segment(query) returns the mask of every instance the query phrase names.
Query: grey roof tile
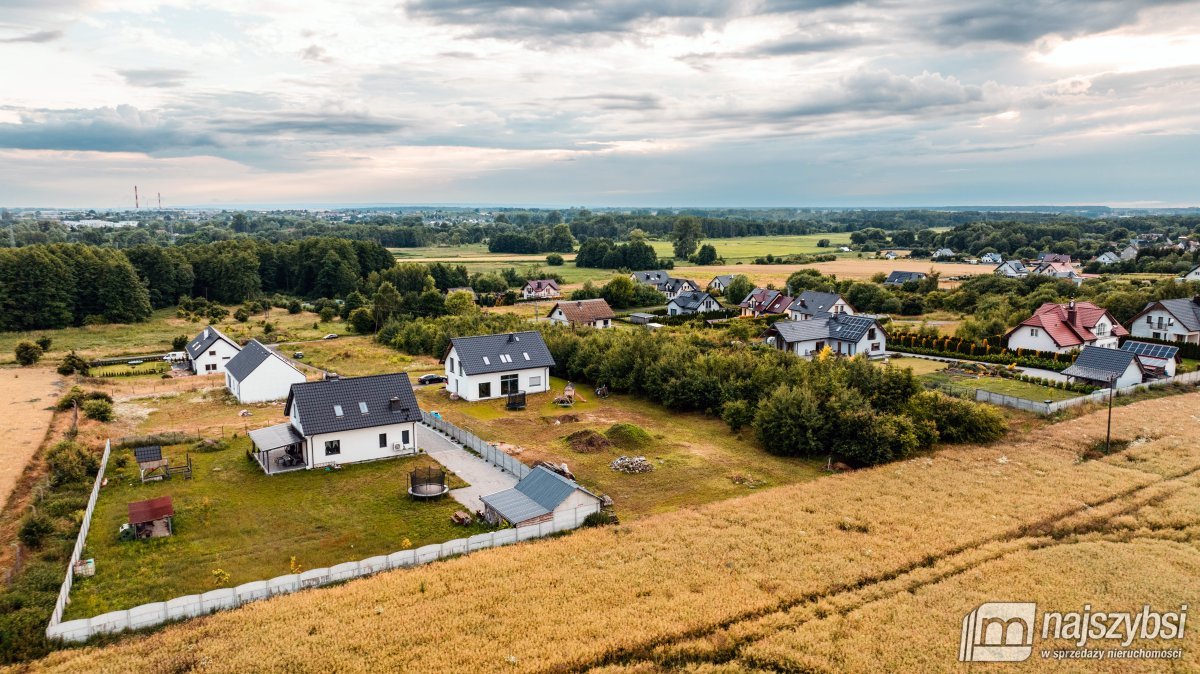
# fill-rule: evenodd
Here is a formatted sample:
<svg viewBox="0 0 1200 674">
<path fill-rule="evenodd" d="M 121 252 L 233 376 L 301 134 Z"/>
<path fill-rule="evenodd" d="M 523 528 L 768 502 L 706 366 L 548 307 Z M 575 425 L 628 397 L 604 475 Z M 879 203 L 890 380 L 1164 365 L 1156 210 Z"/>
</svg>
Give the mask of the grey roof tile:
<svg viewBox="0 0 1200 674">
<path fill-rule="evenodd" d="M 407 374 L 396 373 L 350 378 L 345 378 L 293 384 L 285 406 L 285 413 L 290 414 L 294 404 L 299 413 L 300 423 L 307 436 L 421 420 L 421 413 Z M 398 398 L 395 411 L 391 409 L 390 400 L 394 397 Z M 367 413 L 361 413 L 359 403 L 366 403 Z M 335 406 L 340 406 L 342 414 L 336 415 Z"/>
<path fill-rule="evenodd" d="M 1110 375 L 1119 377 L 1126 371 L 1131 362 L 1136 362 L 1136 354 L 1126 350 L 1085 345 L 1080 352 L 1073 365 L 1062 371 L 1065 375 L 1085 378 L 1098 381 L 1106 381 Z"/>
<path fill-rule="evenodd" d="M 808 315 L 816 315 L 829 312 L 831 307 L 842 297 L 837 293 L 832 293 L 807 290 L 801 293 L 790 306 L 789 310 Z"/>
<path fill-rule="evenodd" d="M 233 357 L 226 364 L 226 369 L 238 382 L 242 381 L 269 358 L 279 358 L 279 356 L 268 349 L 257 340 L 251 340 Z"/>
<path fill-rule="evenodd" d="M 777 321 L 768 332 L 775 331 L 787 343 L 826 339 L 835 339 L 841 341 L 857 342 L 873 327 L 877 327 L 877 321 L 873 316 L 857 315 L 831 315 L 800 321 Z"/>
<path fill-rule="evenodd" d="M 540 334 L 534 330 L 525 332 L 507 333 L 451 338 L 451 344 L 461 362 L 464 373 L 468 375 L 484 374 L 554 366 L 555 362 Z"/>
<path fill-rule="evenodd" d="M 187 344 L 185 348 L 189 356 L 194 360 L 200 356 L 214 343 L 220 339 L 223 339 L 235 347 L 239 348 L 236 342 L 224 335 L 215 327 L 210 325 L 203 330 Z"/>
</svg>

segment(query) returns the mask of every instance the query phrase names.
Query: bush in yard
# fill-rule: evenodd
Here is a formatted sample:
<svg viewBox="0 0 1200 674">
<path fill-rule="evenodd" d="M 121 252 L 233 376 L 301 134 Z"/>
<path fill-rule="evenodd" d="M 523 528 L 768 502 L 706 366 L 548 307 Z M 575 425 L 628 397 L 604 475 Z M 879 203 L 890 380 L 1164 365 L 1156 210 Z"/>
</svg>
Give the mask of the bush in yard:
<svg viewBox="0 0 1200 674">
<path fill-rule="evenodd" d="M 370 334 L 374 332 L 375 326 L 375 321 L 373 313 L 371 309 L 367 307 L 359 307 L 350 312 L 348 318 L 348 322 L 353 330 L 360 334 Z"/>
<path fill-rule="evenodd" d="M 915 418 L 932 421 L 936 426 L 940 439 L 945 442 L 991 442 L 997 440 L 1003 436 L 1007 428 L 1006 422 L 1002 414 L 994 408 L 951 397 L 934 391 L 926 391 L 916 395 L 908 403 L 909 414 Z"/>
<path fill-rule="evenodd" d="M 41 348 L 44 353 L 50 350 L 52 343 L 52 338 L 48 336 L 43 335 L 38 337 L 34 342 Z"/>
<path fill-rule="evenodd" d="M 43 354 L 43 349 L 33 342 L 20 342 L 15 349 L 15 354 L 17 362 L 22 366 L 30 366 L 36 364 L 41 358 Z"/>
<path fill-rule="evenodd" d="M 65 411 L 77 404 L 81 405 L 85 402 L 91 400 L 103 400 L 112 403 L 112 398 L 108 394 L 101 391 L 85 391 L 78 386 L 73 386 L 64 396 L 60 398 L 56 404 L 56 410 L 61 411 Z"/>
<path fill-rule="evenodd" d="M 250 312 L 244 307 L 239 307 L 234 314 L 234 318 L 239 322 L 247 322 L 250 316 Z"/>
<path fill-rule="evenodd" d="M 820 405 L 816 393 L 809 388 L 782 385 L 760 403 L 753 422 L 753 427 L 759 442 L 771 453 L 787 456 L 814 456 L 824 451 L 822 420 L 820 414 Z"/>
<path fill-rule="evenodd" d="M 584 527 L 596 527 L 616 524 L 618 521 L 615 515 L 606 511 L 597 511 L 586 516 L 582 525 Z"/>
<path fill-rule="evenodd" d="M 294 299 L 289 302 L 287 306 L 287 310 L 289 314 L 298 314 L 301 312 L 302 308 L 301 302 L 297 299 Z"/>
<path fill-rule="evenodd" d="M 754 409 L 744 398 L 727 402 L 722 409 L 721 416 L 722 420 L 735 432 L 752 424 L 754 420 Z"/>
<path fill-rule="evenodd" d="M 178 335 L 172 339 L 172 351 L 180 351 L 184 350 L 188 341 L 188 337 L 185 335 Z"/>
<path fill-rule="evenodd" d="M 61 362 L 57 368 L 58 375 L 68 376 L 77 373 L 86 376 L 89 372 L 90 368 L 86 360 L 79 356 L 72 350 Z"/>
<path fill-rule="evenodd" d="M 104 400 L 93 399 L 83 403 L 82 410 L 85 416 L 90 419 L 102 422 L 108 422 L 112 421 L 115 415 L 112 403 Z"/>
<path fill-rule="evenodd" d="M 561 254 L 556 253 L 552 253 L 546 257 L 546 261 L 548 265 L 553 266 L 562 266 L 564 263 L 564 259 Z"/>
<path fill-rule="evenodd" d="M 36 549 L 40 548 L 46 537 L 53 533 L 55 529 L 53 522 L 49 517 L 38 513 L 34 513 L 25 517 L 21 524 L 18 534 L 21 543 L 27 547 Z"/>
<path fill-rule="evenodd" d="M 55 486 L 84 481 L 89 475 L 95 474 L 99 467 L 99 463 L 96 457 L 80 444 L 69 441 L 61 441 L 49 449 L 46 458 L 51 484 Z"/>
<path fill-rule="evenodd" d="M 332 307 L 326 306 L 320 310 L 319 317 L 322 323 L 328 323 L 332 321 L 337 314 L 336 310 Z"/>
</svg>

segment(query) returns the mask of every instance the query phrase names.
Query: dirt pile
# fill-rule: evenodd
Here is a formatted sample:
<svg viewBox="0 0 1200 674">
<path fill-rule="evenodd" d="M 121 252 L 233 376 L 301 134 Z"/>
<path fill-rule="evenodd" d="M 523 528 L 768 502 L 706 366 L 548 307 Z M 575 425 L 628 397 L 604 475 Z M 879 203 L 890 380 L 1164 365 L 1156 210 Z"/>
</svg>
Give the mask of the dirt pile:
<svg viewBox="0 0 1200 674">
<path fill-rule="evenodd" d="M 653 440 L 652 436 L 639 426 L 629 423 L 615 423 L 605 433 L 606 437 L 616 445 L 624 449 L 637 449 L 650 444 Z"/>
<path fill-rule="evenodd" d="M 603 435 L 591 429 L 584 429 L 572 433 L 566 437 L 567 444 L 575 451 L 582 453 L 594 453 L 606 450 L 612 447 L 613 443 Z"/>
</svg>

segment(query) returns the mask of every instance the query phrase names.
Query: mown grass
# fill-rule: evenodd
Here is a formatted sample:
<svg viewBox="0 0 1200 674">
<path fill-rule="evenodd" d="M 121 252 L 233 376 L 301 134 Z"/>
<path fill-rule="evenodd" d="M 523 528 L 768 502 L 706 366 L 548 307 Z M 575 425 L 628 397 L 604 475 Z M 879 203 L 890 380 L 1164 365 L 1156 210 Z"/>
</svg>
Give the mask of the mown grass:
<svg viewBox="0 0 1200 674">
<path fill-rule="evenodd" d="M 290 573 L 292 556 L 304 570 L 401 550 L 406 539 L 415 547 L 481 532 L 481 526 L 457 527 L 448 518 L 462 506 L 449 498 L 436 502 L 414 502 L 407 497 L 407 475 L 413 467 L 437 464 L 423 456 L 343 466 L 339 471 L 300 471 L 268 476 L 244 454 L 249 442 L 244 436 L 231 442 L 229 448 L 215 452 L 190 452 L 195 472 L 191 480 L 178 476 L 168 481 L 140 483 L 131 450 L 114 450 L 114 459 L 125 455 L 127 463 L 122 469 L 111 463 L 106 488 L 101 491 L 84 555 L 96 559 L 96 576 L 76 581 L 67 618 L 72 619 Z M 127 521 L 127 503 L 170 494 L 176 511 L 174 536 L 143 541 L 117 541 L 118 526 Z M 163 448 L 173 464 L 183 462 L 188 446 Z M 228 572 L 228 581 L 215 582 L 213 570 Z M 451 485 L 464 486 L 456 477 Z"/>
<path fill-rule="evenodd" d="M 756 445 L 749 433 L 735 434 L 719 419 L 693 413 L 671 412 L 654 403 L 633 396 L 615 395 L 600 401 L 587 386 L 577 389 L 584 400 L 567 409 L 553 404 L 553 395 L 562 393 L 567 382 L 552 377 L 553 394 L 529 395 L 524 411 L 507 411 L 503 400 L 476 402 L 452 401 L 441 386 L 417 389 L 423 408 L 440 412 L 444 417 L 490 441 L 509 443 L 523 450 L 516 456 L 528 464 L 539 460 L 567 464 L 582 484 L 614 498 L 617 513 L 623 517 L 637 517 L 744 495 L 756 489 L 808 481 L 823 475 L 824 459 L 798 459 L 773 456 Z M 603 434 L 615 423 L 633 423 L 650 433 L 650 442 L 640 448 L 613 447 L 598 453 L 581 453 L 573 450 L 564 440 L 567 435 L 587 428 Z M 650 473 L 626 474 L 610 470 L 609 463 L 622 454 L 643 455 L 656 466 Z"/>
<path fill-rule="evenodd" d="M 942 372 L 931 372 L 921 376 L 924 380 L 938 384 L 948 384 L 954 386 L 979 389 L 1038 402 L 1046 400 L 1057 401 L 1080 397 L 1080 393 L 1007 378 L 984 376 L 974 378 L 949 374 Z"/>
<path fill-rule="evenodd" d="M 279 348 L 282 354 L 290 358 L 297 351 L 303 352 L 304 356 L 300 362 L 345 376 L 359 376 L 383 373 L 408 372 L 423 372 L 440 369 L 435 359 L 419 356 L 410 356 L 375 342 L 371 336 L 353 336 L 330 340 L 323 340 L 314 342 L 281 344 Z"/>
<path fill-rule="evenodd" d="M 1176 607 L 1195 595 L 1200 560 L 1193 538 L 1200 521 L 1193 492 L 1181 499 L 1168 498 L 1200 470 L 1200 450 L 1192 441 L 1200 393 L 1166 398 L 1115 410 L 1115 432 L 1122 437 L 1149 437 L 1137 450 L 1144 461 L 1171 460 L 1167 478 L 1119 455 L 1079 463 L 1078 449 L 1104 434 L 1104 415 L 1094 414 L 1063 423 L 1058 429 L 986 447 L 956 446 L 926 457 L 847 474 L 535 543 L 485 551 L 458 559 L 259 603 L 104 648 L 59 652 L 36 665 L 44 671 L 183 671 L 199 662 L 208 672 L 295 671 L 621 671 L 677 643 L 710 642 L 711 661 L 672 660 L 695 671 L 962 671 L 955 657 L 962 617 L 985 600 L 1027 600 L 1052 609 L 1080 610 L 1085 600 L 1098 610 L 1138 610 L 1143 602 Z M 854 607 L 840 602 L 858 592 L 873 593 L 878 609 L 866 611 L 861 638 L 852 624 L 801 643 L 787 640 L 742 660 L 756 642 L 794 630 L 793 611 L 826 617 Z M 998 555 L 1056 540 L 1082 542 L 1061 559 L 1032 558 L 1007 566 L 987 566 Z M 1097 537 L 1139 535 L 1139 529 L 1174 523 L 1184 528 L 1155 534 L 1176 544 L 1142 547 L 1122 555 Z M 1178 672 L 1197 668 L 1196 632 L 1188 630 Z M 949 579 L 937 598 L 920 590 Z M 1158 502 L 1171 504 L 1169 511 L 1140 513 Z M 511 638 L 535 625 L 537 639 Z M 1146 672 L 1163 663 L 1132 664 Z M 304 634 L 303 640 L 280 638 L 281 634 Z M 835 635 L 846 648 L 827 646 Z M 803 652 L 805 642 L 821 652 Z"/>
</svg>

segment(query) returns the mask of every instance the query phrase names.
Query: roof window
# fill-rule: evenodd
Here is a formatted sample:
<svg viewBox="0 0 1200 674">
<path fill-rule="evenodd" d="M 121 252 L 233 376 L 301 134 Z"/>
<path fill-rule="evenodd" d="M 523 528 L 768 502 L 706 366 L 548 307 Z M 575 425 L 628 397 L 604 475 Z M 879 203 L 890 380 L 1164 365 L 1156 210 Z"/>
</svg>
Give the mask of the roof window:
<svg viewBox="0 0 1200 674">
<path fill-rule="evenodd" d="M 344 415 L 343 409 L 341 405 L 334 405 L 333 408 L 336 417 L 343 417 Z"/>
<path fill-rule="evenodd" d="M 368 414 L 368 407 L 366 403 L 362 401 L 358 403 L 361 414 Z"/>
</svg>

